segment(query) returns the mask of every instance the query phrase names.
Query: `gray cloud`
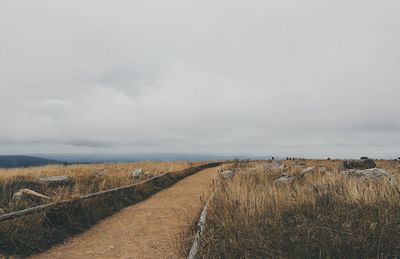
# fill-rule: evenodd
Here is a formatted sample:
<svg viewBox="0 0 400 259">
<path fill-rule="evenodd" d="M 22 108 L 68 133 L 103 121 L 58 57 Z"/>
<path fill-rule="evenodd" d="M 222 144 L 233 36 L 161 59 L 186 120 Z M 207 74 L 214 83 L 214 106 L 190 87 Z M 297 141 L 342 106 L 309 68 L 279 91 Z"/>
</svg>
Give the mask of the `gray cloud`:
<svg viewBox="0 0 400 259">
<path fill-rule="evenodd" d="M 400 6 L 398 1 L 345 0 L 255 1 L 250 2 L 230 1 L 116 1 L 59 2 L 36 0 L 0 2 L 0 153 L 89 152 L 191 152 L 267 154 L 309 156 L 392 156 L 400 149 L 400 122 L 398 118 L 400 87 L 399 17 L 397 13 Z"/>
</svg>

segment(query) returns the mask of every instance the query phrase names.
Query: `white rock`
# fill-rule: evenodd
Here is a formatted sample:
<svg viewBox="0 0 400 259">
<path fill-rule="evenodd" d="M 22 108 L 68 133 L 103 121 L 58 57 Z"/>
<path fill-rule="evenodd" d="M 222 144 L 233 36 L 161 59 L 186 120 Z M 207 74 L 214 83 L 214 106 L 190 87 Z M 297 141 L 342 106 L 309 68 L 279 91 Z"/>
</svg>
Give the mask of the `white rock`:
<svg viewBox="0 0 400 259">
<path fill-rule="evenodd" d="M 319 173 L 323 174 L 328 172 L 326 171 L 328 171 L 326 167 L 321 167 L 318 169 Z"/>
<path fill-rule="evenodd" d="M 139 177 L 144 174 L 144 170 L 141 168 L 139 168 L 132 171 L 132 176 L 135 177 Z"/>
<path fill-rule="evenodd" d="M 375 178 L 388 177 L 391 175 L 384 170 L 379 168 L 370 168 L 372 169 L 358 170 L 346 170 L 341 173 L 347 176 L 357 177 L 368 178 Z"/>
<path fill-rule="evenodd" d="M 230 179 L 234 177 L 235 173 L 233 171 L 227 170 L 228 171 L 224 171 L 220 173 L 220 175 L 223 179 L 227 180 L 225 179 Z"/>
<path fill-rule="evenodd" d="M 277 170 L 281 171 L 285 169 L 285 165 L 279 162 L 278 162 L 274 161 L 276 162 L 270 163 L 265 164 L 264 168 L 266 169 L 264 170 L 272 170 L 279 171 Z"/>
</svg>

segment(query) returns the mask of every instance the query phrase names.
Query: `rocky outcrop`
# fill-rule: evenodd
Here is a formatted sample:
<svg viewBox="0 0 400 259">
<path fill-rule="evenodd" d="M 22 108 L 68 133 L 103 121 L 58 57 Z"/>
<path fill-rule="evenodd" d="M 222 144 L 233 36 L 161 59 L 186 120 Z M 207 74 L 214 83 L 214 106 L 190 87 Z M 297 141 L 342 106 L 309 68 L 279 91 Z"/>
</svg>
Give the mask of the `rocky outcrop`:
<svg viewBox="0 0 400 259">
<path fill-rule="evenodd" d="M 362 170 L 366 169 L 375 168 L 376 166 L 375 162 L 371 159 L 362 159 L 358 160 L 347 160 L 343 162 L 343 165 L 345 169 L 357 169 Z"/>
<path fill-rule="evenodd" d="M 145 171 L 143 170 L 145 169 L 139 168 L 132 171 L 132 176 L 135 178 L 139 177 L 143 175 L 144 175 Z"/>
<path fill-rule="evenodd" d="M 221 178 L 225 180 L 230 179 L 231 179 L 235 176 L 235 172 L 234 171 L 226 170 L 228 171 L 224 171 L 220 173 Z"/>
<path fill-rule="evenodd" d="M 388 177 L 391 175 L 384 170 L 385 169 L 375 168 L 370 168 L 372 169 L 360 170 L 346 170 L 342 172 L 343 175 L 353 177 L 367 178 L 372 179 L 376 179 L 384 177 Z"/>
<path fill-rule="evenodd" d="M 279 185 L 284 185 L 292 183 L 294 181 L 295 177 L 290 175 L 286 173 L 282 174 L 278 179 L 274 181 L 274 184 Z"/>
<path fill-rule="evenodd" d="M 271 171 L 283 171 L 285 169 L 285 165 L 283 163 L 279 162 L 275 162 L 271 163 L 268 163 L 264 165 L 265 170 L 269 171 L 273 170 Z"/>
</svg>

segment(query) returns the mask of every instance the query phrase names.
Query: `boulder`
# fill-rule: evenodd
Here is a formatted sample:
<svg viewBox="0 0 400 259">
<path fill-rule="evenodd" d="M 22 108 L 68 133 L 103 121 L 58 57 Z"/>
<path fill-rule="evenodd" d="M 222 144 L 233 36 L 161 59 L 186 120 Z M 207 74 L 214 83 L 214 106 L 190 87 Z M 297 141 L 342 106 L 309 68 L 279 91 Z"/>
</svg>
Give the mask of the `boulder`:
<svg viewBox="0 0 400 259">
<path fill-rule="evenodd" d="M 43 184 L 55 186 L 66 186 L 70 185 L 72 181 L 70 176 L 61 175 L 59 176 L 51 176 L 43 177 L 39 179 L 39 182 Z"/>
<path fill-rule="evenodd" d="M 371 159 L 364 159 L 360 160 L 347 160 L 343 162 L 343 165 L 345 169 L 366 169 L 375 168 L 376 166 L 375 162 Z"/>
<path fill-rule="evenodd" d="M 344 174 L 344 175 L 352 177 L 369 178 L 373 178 L 373 179 L 385 177 L 389 177 L 390 176 L 385 170 L 378 168 L 370 168 L 372 169 L 358 170 L 346 170 L 341 173 Z"/>
<path fill-rule="evenodd" d="M 225 180 L 230 179 L 232 179 L 234 177 L 235 173 L 235 172 L 228 170 L 226 171 L 224 171 L 220 173 L 221 178 Z"/>
<path fill-rule="evenodd" d="M 288 175 L 290 174 L 285 173 L 281 175 L 278 179 L 274 181 L 274 184 L 279 185 L 284 185 L 292 183 L 294 181 L 295 177 Z"/>
<path fill-rule="evenodd" d="M 319 167 L 318 172 L 322 174 L 324 174 L 328 172 L 328 171 L 326 167 Z"/>
<path fill-rule="evenodd" d="M 22 201 L 26 201 L 36 203 L 42 203 L 46 201 L 50 200 L 50 197 L 46 196 L 36 192 L 29 189 L 22 189 L 13 195 L 13 196 L 11 200 L 11 203 L 17 203 Z"/>
<path fill-rule="evenodd" d="M 271 163 L 264 164 L 266 165 L 264 166 L 266 170 L 283 171 L 285 169 L 285 165 L 279 162 L 275 162 Z"/>
<path fill-rule="evenodd" d="M 140 168 L 136 169 L 132 171 L 132 176 L 136 178 L 139 177 L 145 173 L 144 169 Z"/>
</svg>

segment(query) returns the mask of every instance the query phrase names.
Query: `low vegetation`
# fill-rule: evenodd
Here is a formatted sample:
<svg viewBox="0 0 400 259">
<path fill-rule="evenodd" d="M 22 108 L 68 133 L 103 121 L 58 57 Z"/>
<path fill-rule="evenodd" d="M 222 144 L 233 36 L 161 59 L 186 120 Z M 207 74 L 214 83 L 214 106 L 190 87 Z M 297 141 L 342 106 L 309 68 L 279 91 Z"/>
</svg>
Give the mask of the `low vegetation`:
<svg viewBox="0 0 400 259">
<path fill-rule="evenodd" d="M 335 160 L 296 160 L 298 161 L 264 162 L 236 165 L 234 178 L 222 180 L 214 187 L 214 197 L 209 204 L 205 234 L 202 238 L 199 258 L 392 258 L 400 256 L 400 180 L 400 163 L 395 161 L 377 161 L 377 167 L 385 170 L 389 176 L 375 177 L 356 177 L 350 174 L 343 173 L 343 162 Z M 292 180 L 275 182 L 283 176 Z"/>
<path fill-rule="evenodd" d="M 84 195 L 106 190 L 113 188 L 136 183 L 143 180 L 163 173 L 182 170 L 200 164 L 191 162 L 138 162 L 134 163 L 96 164 L 85 164 L 64 166 L 60 165 L 53 165 L 38 167 L 7 169 L 0 169 L 0 215 L 6 213 L 38 205 L 38 203 L 30 201 L 16 203 L 12 202 L 13 195 L 21 189 L 26 188 L 31 189 L 50 198 L 44 201 L 46 203 L 55 202 L 77 198 Z M 67 183 L 57 184 L 51 184 L 41 183 L 41 178 L 49 176 L 66 176 L 71 180 Z M 139 177 L 133 177 L 132 171 L 141 167 L 145 173 Z"/>
</svg>

